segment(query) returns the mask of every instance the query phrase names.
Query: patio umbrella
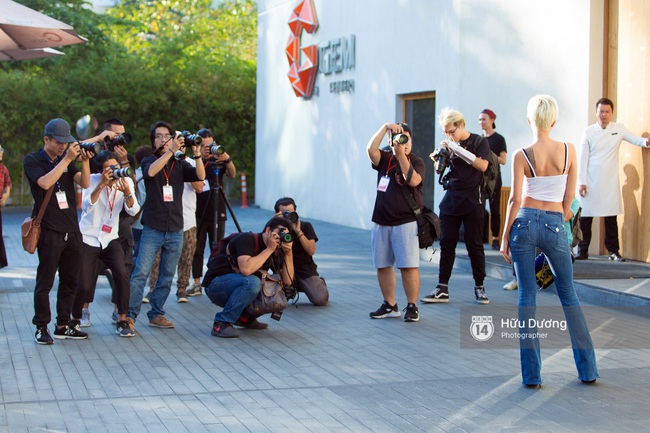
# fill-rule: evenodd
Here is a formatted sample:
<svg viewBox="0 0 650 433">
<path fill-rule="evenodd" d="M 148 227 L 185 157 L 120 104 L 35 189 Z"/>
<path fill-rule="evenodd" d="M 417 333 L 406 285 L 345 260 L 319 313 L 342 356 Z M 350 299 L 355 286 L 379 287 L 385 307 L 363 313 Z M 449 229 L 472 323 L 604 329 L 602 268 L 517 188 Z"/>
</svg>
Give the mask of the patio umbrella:
<svg viewBox="0 0 650 433">
<path fill-rule="evenodd" d="M 0 50 L 0 61 L 20 60 L 24 60 L 48 57 L 62 56 L 64 53 L 60 51 L 50 48 L 44 48 L 40 49 L 22 49 L 4 50 Z"/>
<path fill-rule="evenodd" d="M 73 27 L 27 7 L 10 0 L 0 0 L 0 50 L 26 49 L 56 47 L 85 42 L 88 41 L 76 33 Z"/>
</svg>

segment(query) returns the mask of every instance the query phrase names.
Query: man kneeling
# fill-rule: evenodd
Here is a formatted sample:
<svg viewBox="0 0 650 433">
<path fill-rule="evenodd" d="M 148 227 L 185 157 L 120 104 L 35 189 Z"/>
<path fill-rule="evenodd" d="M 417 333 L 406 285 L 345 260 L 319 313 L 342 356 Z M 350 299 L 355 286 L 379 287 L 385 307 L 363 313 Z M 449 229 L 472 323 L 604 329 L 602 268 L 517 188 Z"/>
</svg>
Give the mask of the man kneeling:
<svg viewBox="0 0 650 433">
<path fill-rule="evenodd" d="M 272 271 L 275 275 L 280 275 L 284 284 L 290 285 L 294 274 L 292 250 L 292 242 L 281 242 L 281 234 L 288 232 L 289 222 L 281 217 L 275 217 L 268 221 L 262 233 L 240 233 L 228 241 L 227 245 L 221 243 L 219 253 L 208 261 L 208 269 L 201 286 L 206 287 L 206 293 L 213 303 L 224 308 L 215 315 L 212 331 L 213 336 L 228 338 L 239 337 L 233 325 L 251 329 L 266 329 L 269 325 L 257 321 L 257 317 L 250 316 L 243 311 L 257 296 L 261 289 L 261 276 L 263 272 Z"/>
</svg>

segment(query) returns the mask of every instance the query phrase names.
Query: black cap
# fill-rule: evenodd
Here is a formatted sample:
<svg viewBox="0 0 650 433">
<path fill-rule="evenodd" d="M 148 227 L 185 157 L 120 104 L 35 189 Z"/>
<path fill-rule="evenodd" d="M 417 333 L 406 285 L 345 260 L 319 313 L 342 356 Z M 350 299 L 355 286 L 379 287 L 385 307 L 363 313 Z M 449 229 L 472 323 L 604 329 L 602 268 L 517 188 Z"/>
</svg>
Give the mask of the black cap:
<svg viewBox="0 0 650 433">
<path fill-rule="evenodd" d="M 48 122 L 45 127 L 44 132 L 44 136 L 52 136 L 58 141 L 64 143 L 69 143 L 78 141 L 73 137 L 71 135 L 71 131 L 69 123 L 63 119 L 57 118 Z"/>
</svg>

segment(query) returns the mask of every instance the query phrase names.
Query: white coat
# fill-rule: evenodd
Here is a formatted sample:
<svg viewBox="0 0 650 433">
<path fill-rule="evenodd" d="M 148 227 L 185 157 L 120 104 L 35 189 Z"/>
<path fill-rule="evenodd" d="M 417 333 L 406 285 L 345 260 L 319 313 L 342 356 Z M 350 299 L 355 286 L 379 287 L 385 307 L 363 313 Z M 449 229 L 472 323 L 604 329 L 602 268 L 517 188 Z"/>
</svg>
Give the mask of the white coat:
<svg viewBox="0 0 650 433">
<path fill-rule="evenodd" d="M 577 186 L 587 185 L 587 193 L 584 198 L 576 194 L 581 204 L 582 210 L 581 217 L 591 217 L 614 216 L 623 213 L 619 175 L 619 147 L 623 140 L 638 146 L 645 146 L 646 139 L 633 134 L 620 123 L 611 122 L 603 129 L 598 123 L 591 125 L 584 130 L 579 147 L 578 173 Z"/>
</svg>

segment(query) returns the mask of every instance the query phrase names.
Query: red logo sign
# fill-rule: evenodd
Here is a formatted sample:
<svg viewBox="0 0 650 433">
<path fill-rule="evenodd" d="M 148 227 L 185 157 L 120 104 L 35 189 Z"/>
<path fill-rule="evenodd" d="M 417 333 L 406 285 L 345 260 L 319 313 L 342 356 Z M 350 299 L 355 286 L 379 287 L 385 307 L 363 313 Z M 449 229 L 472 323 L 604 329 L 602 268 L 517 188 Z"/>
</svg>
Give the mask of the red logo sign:
<svg viewBox="0 0 650 433">
<path fill-rule="evenodd" d="M 285 51 L 289 62 L 290 68 L 288 74 L 289 79 L 296 95 L 306 98 L 311 97 L 315 79 L 318 68 L 318 47 L 314 45 L 303 47 L 300 46 L 301 35 L 303 30 L 311 34 L 317 29 L 318 25 L 313 4 L 313 0 L 302 0 L 294 10 L 288 22 L 291 32 Z M 301 50 L 305 60 L 301 65 L 300 63 L 300 54 Z"/>
</svg>

